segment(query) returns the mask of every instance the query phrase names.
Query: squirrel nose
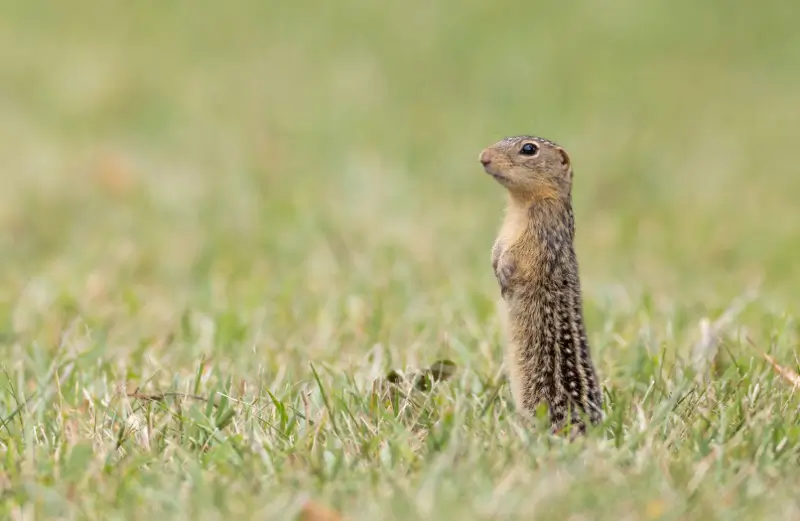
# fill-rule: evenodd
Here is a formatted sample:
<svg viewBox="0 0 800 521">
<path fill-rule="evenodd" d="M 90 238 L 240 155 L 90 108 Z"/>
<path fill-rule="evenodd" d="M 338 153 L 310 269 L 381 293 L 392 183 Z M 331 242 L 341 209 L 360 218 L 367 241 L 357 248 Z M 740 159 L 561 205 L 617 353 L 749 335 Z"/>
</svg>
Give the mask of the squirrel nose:
<svg viewBox="0 0 800 521">
<path fill-rule="evenodd" d="M 488 150 L 484 150 L 480 155 L 479 159 L 481 163 L 485 166 L 489 165 L 491 163 L 491 159 L 490 154 Z"/>
</svg>

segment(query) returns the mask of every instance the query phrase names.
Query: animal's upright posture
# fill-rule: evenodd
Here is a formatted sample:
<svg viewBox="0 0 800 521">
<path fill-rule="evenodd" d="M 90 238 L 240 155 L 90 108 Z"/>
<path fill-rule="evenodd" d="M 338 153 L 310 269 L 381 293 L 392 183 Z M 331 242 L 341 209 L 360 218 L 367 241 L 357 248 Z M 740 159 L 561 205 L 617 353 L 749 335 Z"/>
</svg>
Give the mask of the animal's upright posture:
<svg viewBox="0 0 800 521">
<path fill-rule="evenodd" d="M 569 424 L 580 433 L 585 432 L 585 417 L 594 425 L 602 419 L 602 397 L 584 326 L 578 265 L 574 248 L 574 220 L 571 199 L 573 171 L 569 155 L 561 146 L 542 138 L 531 136 L 505 138 L 483 150 L 479 158 L 486 172 L 508 190 L 507 211 L 497 239 L 492 249 L 492 264 L 508 314 L 509 340 L 506 357 L 512 393 L 518 408 L 530 413 L 544 402 L 549 410 L 553 430 L 558 431 Z"/>
</svg>

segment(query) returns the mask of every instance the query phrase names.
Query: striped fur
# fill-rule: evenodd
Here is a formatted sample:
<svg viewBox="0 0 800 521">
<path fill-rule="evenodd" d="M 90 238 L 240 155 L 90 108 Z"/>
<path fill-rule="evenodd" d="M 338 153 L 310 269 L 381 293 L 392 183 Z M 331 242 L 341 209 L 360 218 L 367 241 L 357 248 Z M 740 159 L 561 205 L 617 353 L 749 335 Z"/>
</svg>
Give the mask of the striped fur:
<svg viewBox="0 0 800 521">
<path fill-rule="evenodd" d="M 544 403 L 549 411 L 553 430 L 557 431 L 570 424 L 580 432 L 585 432 L 585 417 L 594 425 L 602 420 L 602 397 L 584 325 L 578 264 L 574 248 L 574 218 L 571 203 L 572 167 L 565 152 L 553 142 L 529 135 L 504 140 L 488 148 L 481 157 L 492 159 L 484 168 L 509 190 L 509 202 L 504 222 L 492 251 L 492 264 L 508 314 L 509 339 L 506 356 L 512 393 L 519 408 L 529 413 Z M 533 139 L 540 147 L 535 157 L 519 156 L 520 145 Z"/>
</svg>

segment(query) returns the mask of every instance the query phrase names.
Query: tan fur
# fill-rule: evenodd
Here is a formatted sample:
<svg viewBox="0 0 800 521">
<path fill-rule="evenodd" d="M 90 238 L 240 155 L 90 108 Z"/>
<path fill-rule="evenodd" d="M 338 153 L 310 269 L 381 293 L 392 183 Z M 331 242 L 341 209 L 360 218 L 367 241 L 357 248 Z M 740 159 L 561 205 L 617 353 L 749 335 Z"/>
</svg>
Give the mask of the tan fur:
<svg viewBox="0 0 800 521">
<path fill-rule="evenodd" d="M 581 433 L 585 428 L 583 417 L 587 415 L 591 423 L 598 423 L 602 417 L 602 399 L 584 328 L 578 267 L 574 249 L 574 222 L 571 204 L 572 165 L 568 154 L 555 143 L 532 135 L 505 139 L 485 149 L 480 157 L 486 171 L 507 189 L 509 195 L 506 214 L 492 250 L 492 264 L 507 311 L 507 337 L 506 361 L 513 396 L 518 408 L 529 414 L 543 403 L 548 407 L 555 431 L 572 422 Z M 523 153 L 526 143 L 536 147 Z"/>
</svg>

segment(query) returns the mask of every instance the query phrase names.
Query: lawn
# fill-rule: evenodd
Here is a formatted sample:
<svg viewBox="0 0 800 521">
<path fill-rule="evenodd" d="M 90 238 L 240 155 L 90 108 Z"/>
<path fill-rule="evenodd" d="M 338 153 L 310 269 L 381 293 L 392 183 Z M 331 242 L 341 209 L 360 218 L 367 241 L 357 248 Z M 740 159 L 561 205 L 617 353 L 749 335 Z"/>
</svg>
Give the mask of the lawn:
<svg viewBox="0 0 800 521">
<path fill-rule="evenodd" d="M 800 336 L 800 179 L 796 164 L 800 129 L 798 4 L 769 0 L 757 8 L 744 2 L 490 2 L 256 2 L 96 2 L 63 2 L 4 2 L 0 19 L 0 140 L 3 144 L 0 208 L 0 518 L 14 520 L 294 520 L 306 499 L 338 510 L 350 520 L 736 520 L 800 518 L 800 403 L 788 371 L 797 371 Z M 555 140 L 569 151 L 575 168 L 574 203 L 586 325 L 606 399 L 606 422 L 573 444 L 519 418 L 502 373 L 503 334 L 489 252 L 503 212 L 504 193 L 476 161 L 482 148 L 505 136 L 530 133 Z M 445 359 L 458 367 L 451 379 L 392 402 L 373 394 L 374 381 L 392 370 L 409 371 Z"/>
</svg>

